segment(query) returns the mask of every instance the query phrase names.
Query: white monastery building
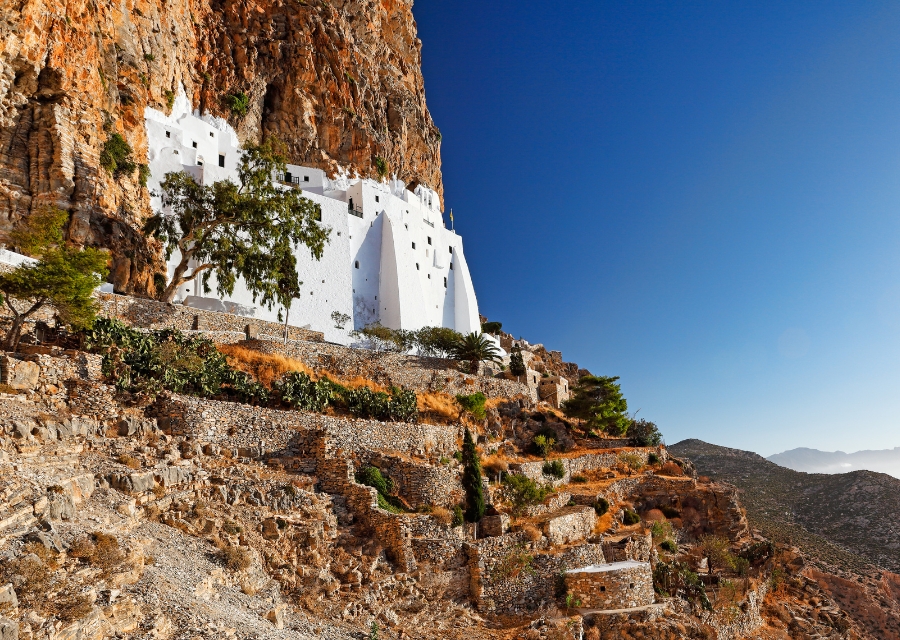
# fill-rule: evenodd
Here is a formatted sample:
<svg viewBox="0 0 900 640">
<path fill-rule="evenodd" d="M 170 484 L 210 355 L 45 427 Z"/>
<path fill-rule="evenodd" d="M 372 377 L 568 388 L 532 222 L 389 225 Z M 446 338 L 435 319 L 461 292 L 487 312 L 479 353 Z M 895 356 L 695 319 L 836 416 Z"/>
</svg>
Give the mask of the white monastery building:
<svg viewBox="0 0 900 640">
<path fill-rule="evenodd" d="M 288 324 L 324 332 L 328 341 L 350 343 L 349 331 L 377 322 L 389 328 L 414 330 L 427 326 L 450 327 L 462 333 L 481 331 L 477 303 L 460 236 L 445 227 L 437 193 L 420 185 L 411 190 L 401 180 L 382 181 L 345 177 L 329 178 L 323 170 L 288 164 L 286 174 L 274 177 L 287 188 L 301 189 L 305 197 L 321 206 L 322 224 L 332 230 L 321 261 L 314 260 L 305 246 L 299 246 L 296 255 L 303 285 L 301 298 L 291 305 Z M 223 119 L 195 114 L 182 88 L 169 116 L 149 107 L 144 111 L 148 137 L 149 189 L 155 193 L 166 172 L 186 171 L 203 185 L 226 179 L 237 182 L 237 168 L 241 153 L 236 133 Z M 276 322 L 280 308 L 254 306 L 253 299 L 240 280 L 229 300 L 205 299 L 199 280 L 185 284 L 178 297 L 188 305 L 235 312 Z M 351 318 L 343 331 L 337 329 L 331 316 L 335 311 Z M 170 278 L 180 257 L 174 254 L 168 266 Z M 151 201 L 155 211 L 162 207 L 158 196 Z"/>
</svg>

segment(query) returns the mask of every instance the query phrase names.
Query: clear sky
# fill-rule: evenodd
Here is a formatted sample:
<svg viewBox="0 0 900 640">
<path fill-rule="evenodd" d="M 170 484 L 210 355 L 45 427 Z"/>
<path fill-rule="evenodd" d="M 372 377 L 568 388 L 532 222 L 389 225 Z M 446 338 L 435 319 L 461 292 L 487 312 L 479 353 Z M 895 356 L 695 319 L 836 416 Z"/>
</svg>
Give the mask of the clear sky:
<svg viewBox="0 0 900 640">
<path fill-rule="evenodd" d="M 516 335 L 545 345 L 598 374 L 619 376 L 630 407 L 660 426 L 670 444 L 689 437 L 768 454 L 800 446 L 851 451 L 900 445 L 900 2 L 674 2 L 416 0 L 414 10 L 421 39 L 427 101 L 442 136 L 446 206 L 454 209 L 482 312 Z"/>
</svg>

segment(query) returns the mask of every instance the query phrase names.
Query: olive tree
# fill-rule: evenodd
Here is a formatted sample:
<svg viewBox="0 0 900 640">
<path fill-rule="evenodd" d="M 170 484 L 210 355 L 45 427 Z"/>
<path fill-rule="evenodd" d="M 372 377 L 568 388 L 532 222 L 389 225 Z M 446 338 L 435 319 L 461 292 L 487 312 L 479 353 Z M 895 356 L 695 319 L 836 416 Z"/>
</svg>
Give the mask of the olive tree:
<svg viewBox="0 0 900 640">
<path fill-rule="evenodd" d="M 238 183 L 226 179 L 209 185 L 198 184 L 189 174 L 180 171 L 167 173 L 160 185 L 163 209 L 147 220 L 144 231 L 162 242 L 167 261 L 177 249 L 179 261 L 160 299 L 171 303 L 181 285 L 199 278 L 208 292 L 210 277 L 215 276 L 217 293 L 222 296 L 232 294 L 237 278 L 242 278 L 254 299 L 271 308 L 276 303 L 289 310 L 293 299 L 299 297 L 301 283 L 297 269 L 295 250 L 298 245 L 305 245 L 317 261 L 321 258 L 331 230 L 321 225 L 321 208 L 294 189 L 286 189 L 273 183 L 273 174 L 285 172 L 286 162 L 276 144 L 269 140 L 260 145 L 245 145 L 238 169 Z"/>
</svg>

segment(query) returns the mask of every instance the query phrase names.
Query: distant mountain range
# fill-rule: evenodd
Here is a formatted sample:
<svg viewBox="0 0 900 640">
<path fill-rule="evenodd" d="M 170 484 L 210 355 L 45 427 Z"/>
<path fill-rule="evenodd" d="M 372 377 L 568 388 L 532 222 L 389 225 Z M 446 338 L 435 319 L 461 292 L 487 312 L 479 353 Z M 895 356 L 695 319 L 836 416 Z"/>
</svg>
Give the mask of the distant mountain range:
<svg viewBox="0 0 900 640">
<path fill-rule="evenodd" d="M 844 473 L 861 470 L 865 470 L 884 473 L 900 479 L 900 447 L 886 450 L 866 450 L 848 454 L 841 451 L 828 452 L 807 448 L 799 448 L 768 456 L 768 460 L 780 466 L 801 472 L 831 474 Z"/>
<path fill-rule="evenodd" d="M 742 492 L 742 502 L 751 525 L 757 527 L 767 538 L 796 545 L 809 555 L 830 566 L 860 574 L 868 574 L 873 566 L 900 573 L 900 540 L 896 532 L 897 515 L 900 511 L 900 480 L 889 475 L 863 470 L 834 474 L 815 474 L 799 472 L 776 464 L 754 453 L 713 445 L 697 440 L 685 440 L 669 447 L 671 454 L 691 460 L 699 473 L 737 486 Z"/>
</svg>

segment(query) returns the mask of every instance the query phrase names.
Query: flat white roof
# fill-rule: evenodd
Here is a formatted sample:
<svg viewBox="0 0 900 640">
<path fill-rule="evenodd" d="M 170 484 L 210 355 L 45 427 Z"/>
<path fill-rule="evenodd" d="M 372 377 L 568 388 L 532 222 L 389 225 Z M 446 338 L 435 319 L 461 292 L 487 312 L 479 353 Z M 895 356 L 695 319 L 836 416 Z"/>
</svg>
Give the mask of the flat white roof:
<svg viewBox="0 0 900 640">
<path fill-rule="evenodd" d="M 567 570 L 566 573 L 592 573 L 607 572 L 641 567 L 644 566 L 650 567 L 649 563 L 630 560 L 604 564 L 590 565 L 585 567 Z"/>
</svg>

